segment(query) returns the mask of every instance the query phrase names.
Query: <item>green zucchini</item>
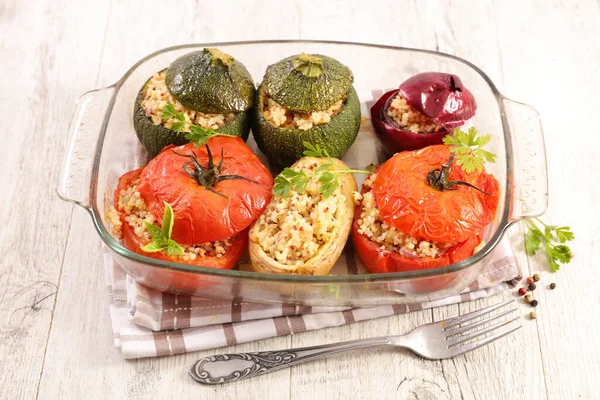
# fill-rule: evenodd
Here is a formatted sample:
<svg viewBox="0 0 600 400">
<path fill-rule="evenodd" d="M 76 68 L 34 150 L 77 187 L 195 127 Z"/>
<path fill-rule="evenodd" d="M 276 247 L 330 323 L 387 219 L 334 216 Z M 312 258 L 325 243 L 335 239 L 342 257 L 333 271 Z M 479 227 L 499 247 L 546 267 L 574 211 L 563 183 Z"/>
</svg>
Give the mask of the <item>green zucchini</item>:
<svg viewBox="0 0 600 400">
<path fill-rule="evenodd" d="M 316 125 L 307 130 L 278 128 L 266 120 L 263 113 L 262 106 L 266 93 L 261 85 L 258 90 L 258 99 L 257 104 L 254 108 L 253 129 L 253 134 L 259 148 L 272 162 L 282 165 L 288 166 L 303 157 L 303 151 L 305 150 L 304 141 L 319 145 L 328 152 L 331 157 L 340 158 L 350 147 L 355 140 L 360 127 L 361 116 L 359 100 L 355 89 L 351 86 L 347 93 L 343 107 L 328 123 Z"/>
<path fill-rule="evenodd" d="M 162 125 L 155 125 L 151 119 L 146 116 L 141 104 L 148 81 L 139 92 L 135 100 L 133 120 L 134 128 L 139 139 L 148 152 L 152 159 L 165 147 L 169 145 L 182 145 L 190 142 L 184 137 L 187 132 L 177 132 L 167 128 Z M 237 114 L 233 119 L 215 131 L 218 132 L 239 136 L 245 141 L 247 140 L 250 128 L 250 111 L 248 110 Z"/>
<path fill-rule="evenodd" d="M 286 58 L 268 67 L 263 80 L 263 85 L 268 95 L 275 101 L 291 111 L 303 113 L 326 110 L 333 104 L 346 96 L 353 83 L 353 75 L 350 69 L 335 59 L 322 55 L 310 55 L 302 53 L 302 54 Z"/>
<path fill-rule="evenodd" d="M 234 113 L 246 111 L 253 106 L 255 98 L 255 86 L 251 76 L 243 64 L 217 49 L 209 48 L 194 52 L 181 56 L 172 63 L 167 70 L 165 79 L 168 90 L 179 102 L 190 109 L 207 113 Z"/>
</svg>

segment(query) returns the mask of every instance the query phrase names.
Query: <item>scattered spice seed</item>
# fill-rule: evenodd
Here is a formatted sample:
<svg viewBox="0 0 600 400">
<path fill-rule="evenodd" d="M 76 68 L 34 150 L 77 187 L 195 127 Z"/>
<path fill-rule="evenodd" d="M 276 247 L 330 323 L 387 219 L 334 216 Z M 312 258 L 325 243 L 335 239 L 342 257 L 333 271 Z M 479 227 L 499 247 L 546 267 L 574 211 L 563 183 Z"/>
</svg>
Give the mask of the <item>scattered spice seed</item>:
<svg viewBox="0 0 600 400">
<path fill-rule="evenodd" d="M 531 294 L 527 294 L 525 297 L 525 301 L 528 303 L 532 303 L 531 302 L 533 299 Z"/>
<path fill-rule="evenodd" d="M 531 283 L 528 285 L 528 289 L 531 291 L 535 290 L 536 288 L 536 287 L 535 283 Z"/>
<path fill-rule="evenodd" d="M 537 316 L 535 312 L 533 311 L 531 311 L 530 314 L 529 313 L 531 319 L 536 319 Z"/>
<path fill-rule="evenodd" d="M 533 279 L 536 283 L 537 282 L 541 279 L 539 274 L 535 274 L 533 275 Z"/>
<path fill-rule="evenodd" d="M 552 289 L 552 290 L 556 288 L 556 284 L 555 283 L 551 283 L 550 285 L 550 289 Z"/>
<path fill-rule="evenodd" d="M 532 300 L 530 304 L 531 304 L 532 307 L 536 307 L 538 305 L 538 301 L 536 300 Z"/>
<path fill-rule="evenodd" d="M 528 285 L 532 284 L 534 282 L 534 278 L 532 277 L 528 277 L 526 281 Z"/>
<path fill-rule="evenodd" d="M 520 288 L 518 291 L 519 296 L 524 296 L 527 292 L 525 288 Z"/>
</svg>

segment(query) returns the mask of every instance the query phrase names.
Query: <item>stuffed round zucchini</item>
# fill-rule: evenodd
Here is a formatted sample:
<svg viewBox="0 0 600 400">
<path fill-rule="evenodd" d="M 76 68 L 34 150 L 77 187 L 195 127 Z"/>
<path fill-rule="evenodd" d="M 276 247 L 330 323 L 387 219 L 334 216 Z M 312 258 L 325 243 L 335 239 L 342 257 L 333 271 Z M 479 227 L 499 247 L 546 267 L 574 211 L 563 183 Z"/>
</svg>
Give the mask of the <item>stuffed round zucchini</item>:
<svg viewBox="0 0 600 400">
<path fill-rule="evenodd" d="M 353 242 L 358 255 L 370 271 L 377 273 L 407 271 L 445 266 L 468 258 L 485 244 L 481 237 L 484 227 L 494 219 L 499 197 L 499 182 L 483 169 L 467 173 L 453 162 L 454 154 L 447 145 L 433 145 L 417 151 L 398 153 L 378 168 L 365 182 L 361 192 L 362 198 L 356 211 L 353 227 Z"/>
<path fill-rule="evenodd" d="M 188 142 L 185 136 L 195 126 L 247 139 L 250 127 L 249 111 L 255 101 L 255 88 L 252 78 L 243 64 L 217 49 L 208 48 L 201 51 L 190 53 L 178 58 L 166 69 L 156 73 L 146 82 L 139 92 L 135 102 L 133 123 L 137 136 L 152 157 L 156 156 L 163 148 L 171 144 L 180 145 Z M 170 107 L 165 113 L 165 107 Z"/>
<path fill-rule="evenodd" d="M 294 183 L 294 187 L 282 193 L 277 191 L 265 211 L 251 226 L 249 234 L 249 252 L 252 265 L 256 272 L 308 275 L 327 275 L 341 254 L 348 238 L 354 215 L 354 195 L 358 189 L 352 172 L 336 174 L 337 184 L 327 190 L 321 186 L 323 174 L 348 169 L 341 160 L 312 157 L 304 157 L 276 178 L 277 185 L 283 180 Z"/>
<path fill-rule="evenodd" d="M 319 145 L 333 157 L 340 158 L 353 143 L 359 130 L 361 117 L 359 100 L 353 85 L 353 75 L 350 69 L 334 59 L 323 55 L 309 55 L 304 54 L 288 57 L 268 67 L 262 83 L 259 88 L 257 106 L 254 110 L 253 133 L 258 146 L 272 162 L 282 165 L 289 165 L 303 157 L 304 142 Z"/>
<path fill-rule="evenodd" d="M 114 206 L 109 214 L 115 235 L 122 239 L 123 245 L 131 251 L 154 258 L 214 268 L 231 269 L 246 249 L 248 226 L 263 212 L 270 200 L 273 181 L 271 174 L 240 138 L 212 137 L 202 148 L 197 148 L 192 143 L 177 147 L 167 147 L 145 167 L 129 172 L 121 177 L 114 195 Z"/>
</svg>

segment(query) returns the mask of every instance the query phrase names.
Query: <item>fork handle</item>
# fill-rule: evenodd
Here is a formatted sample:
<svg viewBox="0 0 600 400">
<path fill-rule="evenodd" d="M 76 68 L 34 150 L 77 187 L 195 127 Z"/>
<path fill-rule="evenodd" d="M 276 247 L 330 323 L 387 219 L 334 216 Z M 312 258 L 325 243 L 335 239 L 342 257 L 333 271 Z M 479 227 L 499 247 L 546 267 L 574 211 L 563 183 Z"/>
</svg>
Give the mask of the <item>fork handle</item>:
<svg viewBox="0 0 600 400">
<path fill-rule="evenodd" d="M 248 378 L 295 365 L 333 354 L 359 349 L 380 346 L 391 345 L 390 337 L 376 337 L 310 347 L 273 351 L 250 353 L 241 353 L 209 356 L 199 360 L 190 368 L 190 374 L 195 381 L 204 384 L 215 384 L 226 383 Z"/>
</svg>

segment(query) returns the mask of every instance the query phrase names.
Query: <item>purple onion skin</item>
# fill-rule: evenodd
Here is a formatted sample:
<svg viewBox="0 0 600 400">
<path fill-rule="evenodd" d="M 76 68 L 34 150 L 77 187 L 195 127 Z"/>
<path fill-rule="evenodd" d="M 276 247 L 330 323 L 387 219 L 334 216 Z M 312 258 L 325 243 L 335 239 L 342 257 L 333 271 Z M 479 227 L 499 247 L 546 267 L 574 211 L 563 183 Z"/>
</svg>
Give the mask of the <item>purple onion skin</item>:
<svg viewBox="0 0 600 400">
<path fill-rule="evenodd" d="M 405 130 L 399 129 L 389 116 L 388 111 L 391 102 L 400 90 L 398 89 L 385 93 L 375 104 L 371 109 L 371 120 L 377 134 L 382 142 L 387 153 L 392 154 L 402 151 L 408 151 L 417 150 L 428 146 L 442 143 L 442 138 L 449 134 L 449 130 L 443 129 L 435 133 L 417 133 Z"/>
<path fill-rule="evenodd" d="M 463 86 L 462 82 L 458 76 L 451 74 L 435 72 L 427 72 L 415 75 L 403 82 L 399 88 L 402 95 L 410 106 L 431 119 L 437 124 L 447 129 L 451 129 L 460 126 L 474 115 L 477 107 L 475 100 L 471 92 Z"/>
</svg>

